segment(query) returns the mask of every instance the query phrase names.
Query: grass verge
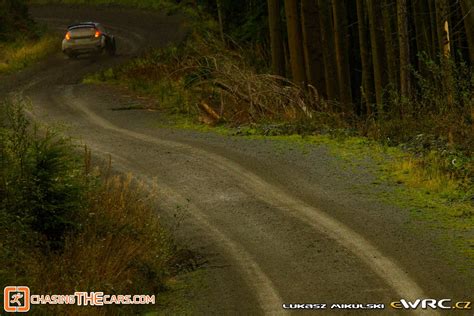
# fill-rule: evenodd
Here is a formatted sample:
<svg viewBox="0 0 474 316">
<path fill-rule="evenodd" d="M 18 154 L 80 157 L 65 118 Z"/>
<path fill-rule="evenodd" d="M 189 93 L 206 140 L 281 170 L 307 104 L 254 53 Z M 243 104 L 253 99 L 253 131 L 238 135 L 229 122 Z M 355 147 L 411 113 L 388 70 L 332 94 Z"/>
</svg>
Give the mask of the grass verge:
<svg viewBox="0 0 474 316">
<path fill-rule="evenodd" d="M 250 70 L 246 70 L 243 60 L 229 56 L 211 56 L 212 52 L 223 52 L 218 43 L 210 43 L 196 35 L 180 46 L 152 52 L 121 67 L 106 70 L 85 78 L 84 83 L 108 83 L 117 85 L 154 100 L 155 105 L 176 116 L 179 125 L 195 126 L 196 121 L 205 122 L 205 126 L 234 128 L 238 126 L 238 135 L 259 135 L 270 136 L 299 134 L 305 136 L 330 135 L 335 139 L 344 139 L 348 137 L 361 137 L 359 132 L 344 121 L 339 113 L 330 110 L 328 104 L 311 105 L 310 99 L 315 97 L 309 93 L 304 93 L 292 85 L 281 86 L 281 80 L 267 75 L 252 74 Z M 461 149 L 427 131 L 408 138 L 405 142 L 397 141 L 387 138 L 373 138 L 382 146 L 397 149 L 405 154 L 400 154 L 395 165 L 394 178 L 410 187 L 423 189 L 456 200 L 468 201 L 473 197 L 474 164 L 468 135 L 464 137 L 466 146 Z M 326 107 L 326 111 L 308 111 L 315 106 Z"/>
<path fill-rule="evenodd" d="M 42 59 L 57 50 L 57 38 L 50 34 L 46 34 L 37 39 L 18 39 L 17 41 L 6 43 L 0 43 L 0 74 L 11 73 L 25 68 Z"/>
<path fill-rule="evenodd" d="M 201 124 L 195 120 L 181 115 L 175 115 L 171 128 L 189 129 L 205 133 L 218 133 L 226 137 L 241 137 L 249 139 L 259 139 L 273 142 L 276 151 L 300 149 L 302 153 L 310 152 L 315 146 L 322 146 L 328 149 L 331 155 L 342 162 L 342 167 L 350 169 L 355 174 L 370 172 L 374 180 L 369 185 L 356 183 L 353 188 L 355 193 L 364 195 L 371 199 L 383 201 L 409 211 L 413 220 L 409 222 L 416 234 L 419 221 L 436 229 L 443 240 L 450 247 L 444 248 L 446 252 L 453 251 L 456 255 L 451 252 L 446 254 L 446 260 L 457 260 L 459 252 L 472 265 L 474 261 L 474 241 L 472 234 L 474 223 L 474 207 L 473 203 L 474 189 L 468 179 L 453 178 L 450 174 L 446 173 L 439 160 L 439 156 L 434 154 L 430 158 L 424 157 L 418 157 L 400 147 L 394 147 L 363 137 L 349 136 L 344 134 L 308 135 L 293 134 L 289 135 L 267 135 L 267 129 L 260 126 L 244 127 L 228 127 L 221 125 L 214 127 Z M 430 163 L 427 159 L 434 159 Z"/>
<path fill-rule="evenodd" d="M 2 103 L 0 126 L 0 237 L 0 262 L 0 284 L 27 285 L 34 294 L 72 294 L 76 291 L 102 291 L 108 294 L 136 294 L 157 295 L 165 291 L 168 278 L 174 274 L 176 259 L 176 249 L 169 235 L 159 222 L 157 211 L 141 185 L 128 176 L 112 176 L 91 166 L 90 153 L 86 151 L 85 159 L 80 158 L 71 142 L 48 130 L 40 129 L 30 124 L 24 114 L 24 103 Z M 34 313 L 79 315 L 134 314 L 151 310 L 153 306 L 116 305 L 104 308 L 82 307 L 62 305 L 33 306 Z"/>
</svg>

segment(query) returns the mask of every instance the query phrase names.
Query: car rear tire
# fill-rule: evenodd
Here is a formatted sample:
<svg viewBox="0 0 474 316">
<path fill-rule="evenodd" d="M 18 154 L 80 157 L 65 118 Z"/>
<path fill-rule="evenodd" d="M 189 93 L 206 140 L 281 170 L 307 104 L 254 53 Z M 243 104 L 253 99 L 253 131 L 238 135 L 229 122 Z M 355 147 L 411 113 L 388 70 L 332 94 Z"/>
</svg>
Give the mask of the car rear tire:
<svg viewBox="0 0 474 316">
<path fill-rule="evenodd" d="M 107 53 L 111 56 L 115 56 L 116 54 L 116 43 L 114 38 L 112 38 L 109 43 L 107 49 Z"/>
</svg>

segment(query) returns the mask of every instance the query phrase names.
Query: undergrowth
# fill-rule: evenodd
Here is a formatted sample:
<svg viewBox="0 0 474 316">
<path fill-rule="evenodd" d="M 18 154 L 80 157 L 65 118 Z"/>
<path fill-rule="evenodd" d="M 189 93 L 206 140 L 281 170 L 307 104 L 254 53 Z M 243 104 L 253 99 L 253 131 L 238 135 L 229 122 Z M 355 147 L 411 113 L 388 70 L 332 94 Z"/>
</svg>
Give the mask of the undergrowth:
<svg viewBox="0 0 474 316">
<path fill-rule="evenodd" d="M 5 101 L 1 105 L 0 138 L 0 258 L 2 265 L 0 269 L 0 284 L 28 285 L 32 292 L 40 294 L 72 294 L 76 291 L 102 291 L 108 294 L 139 294 L 156 295 L 166 290 L 166 280 L 174 273 L 176 260 L 176 249 L 167 231 L 161 226 L 158 215 L 143 187 L 129 176 L 112 176 L 107 168 L 101 170 L 91 164 L 90 152 L 86 150 L 83 160 L 77 152 L 78 148 L 69 141 L 50 130 L 32 125 L 25 116 L 25 103 Z M 135 313 L 149 307 L 112 306 L 99 310 L 92 308 L 81 308 L 65 305 L 49 306 L 35 306 L 36 313 L 77 315 Z"/>
</svg>

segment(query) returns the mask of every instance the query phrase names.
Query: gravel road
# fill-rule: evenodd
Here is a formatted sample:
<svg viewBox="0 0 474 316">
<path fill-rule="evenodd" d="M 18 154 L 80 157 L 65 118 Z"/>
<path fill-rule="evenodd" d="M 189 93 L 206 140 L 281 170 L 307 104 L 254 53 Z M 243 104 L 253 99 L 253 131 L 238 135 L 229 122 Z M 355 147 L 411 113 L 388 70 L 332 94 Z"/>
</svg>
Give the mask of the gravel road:
<svg viewBox="0 0 474 316">
<path fill-rule="evenodd" d="M 68 60 L 59 53 L 39 64 L 16 75 L 0 78 L 0 95 L 16 91 L 32 99 L 34 115 L 42 122 L 67 125 L 66 132 L 89 146 L 96 154 L 110 154 L 116 169 L 131 172 L 151 186 L 157 184 L 162 219 L 172 226 L 177 211 L 181 222 L 175 233 L 179 241 L 205 258 L 207 262 L 202 268 L 203 280 L 198 289 L 187 294 L 191 313 L 207 315 L 242 314 L 286 314 L 281 304 L 306 303 L 389 303 L 401 299 L 431 298 L 472 299 L 473 271 L 459 273 L 456 266 L 448 260 L 438 232 L 421 222 L 416 223 L 416 230 L 408 211 L 385 204 L 370 197 L 374 175 L 368 170 L 356 173 L 344 168 L 343 162 L 332 157 L 323 146 L 303 149 L 297 146 L 270 140 L 241 138 L 162 127 L 167 118 L 160 111 L 118 110 L 138 101 L 115 89 L 79 83 L 85 74 L 126 61 L 150 46 L 161 47 L 185 37 L 182 19 L 157 13 L 115 8 L 101 9 L 80 7 L 49 6 L 33 8 L 32 14 L 59 31 L 72 22 L 80 20 L 100 21 L 113 30 L 118 39 L 118 56 L 114 58 Z M 345 310 L 336 314 L 374 314 L 364 310 L 352 311 Z M 375 314 L 394 314 L 399 311 L 388 308 Z M 365 192 L 355 191 L 354 186 L 365 187 Z M 312 313 L 329 314 L 329 310 Z M 463 265 L 463 259 L 459 258 L 457 265 Z M 58 33 L 58 44 L 63 33 Z M 427 315 L 438 314 L 430 310 Z"/>
</svg>

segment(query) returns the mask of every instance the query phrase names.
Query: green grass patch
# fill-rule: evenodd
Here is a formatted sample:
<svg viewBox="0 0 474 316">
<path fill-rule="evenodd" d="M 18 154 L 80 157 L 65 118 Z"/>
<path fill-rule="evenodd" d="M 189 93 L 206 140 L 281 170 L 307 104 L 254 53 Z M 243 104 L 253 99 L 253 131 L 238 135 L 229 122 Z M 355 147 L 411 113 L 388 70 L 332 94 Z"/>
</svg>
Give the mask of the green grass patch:
<svg viewBox="0 0 474 316">
<path fill-rule="evenodd" d="M 0 43 L 0 74 L 11 73 L 20 70 L 29 66 L 58 50 L 58 43 L 57 38 L 50 34 L 46 34 L 38 39 L 18 39 L 17 41 L 6 43 Z"/>
<path fill-rule="evenodd" d="M 455 179 L 440 170 L 444 169 L 435 155 L 430 162 L 426 160 L 430 158 L 417 158 L 408 152 L 396 147 L 390 147 L 361 137 L 349 137 L 345 139 L 337 139 L 327 136 L 310 136 L 306 138 L 308 142 L 328 145 L 336 156 L 340 157 L 346 161 L 358 165 L 367 163 L 367 157 L 371 163 L 375 163 L 380 179 L 400 185 L 399 190 L 405 195 L 412 198 L 408 200 L 421 202 L 421 207 L 441 209 L 440 215 L 457 218 L 462 221 L 467 220 L 474 225 L 474 207 L 471 200 L 473 189 L 468 180 Z M 395 200 L 403 201 L 408 199 L 399 197 Z"/>
</svg>

